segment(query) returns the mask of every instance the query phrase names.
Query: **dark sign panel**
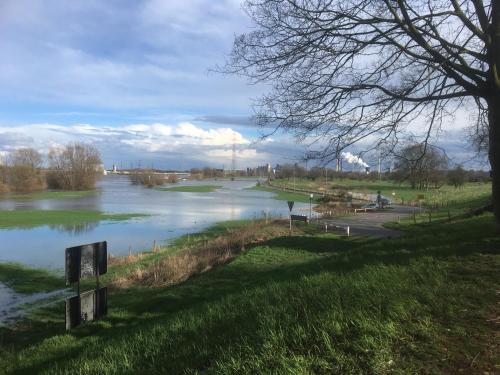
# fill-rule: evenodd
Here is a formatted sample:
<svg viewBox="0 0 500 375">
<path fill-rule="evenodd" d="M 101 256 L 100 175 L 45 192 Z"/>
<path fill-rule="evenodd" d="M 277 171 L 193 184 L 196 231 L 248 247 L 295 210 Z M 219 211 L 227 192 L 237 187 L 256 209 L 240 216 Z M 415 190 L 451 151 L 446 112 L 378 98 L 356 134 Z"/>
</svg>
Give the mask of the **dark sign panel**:
<svg viewBox="0 0 500 375">
<path fill-rule="evenodd" d="M 93 290 L 82 293 L 78 296 L 76 296 L 66 299 L 66 329 L 68 330 L 78 326 L 86 322 L 96 320 L 107 314 L 107 287 L 103 287 L 97 290 Z"/>
<path fill-rule="evenodd" d="M 291 220 L 302 221 L 308 224 L 309 220 L 308 216 L 302 215 L 291 215 Z"/>
<path fill-rule="evenodd" d="M 294 201 L 287 201 L 290 213 L 292 210 L 294 205 Z"/>
<path fill-rule="evenodd" d="M 107 271 L 107 241 L 67 248 L 65 252 L 66 262 L 66 283 L 68 284 L 76 282 L 83 278 L 105 274 Z"/>
</svg>

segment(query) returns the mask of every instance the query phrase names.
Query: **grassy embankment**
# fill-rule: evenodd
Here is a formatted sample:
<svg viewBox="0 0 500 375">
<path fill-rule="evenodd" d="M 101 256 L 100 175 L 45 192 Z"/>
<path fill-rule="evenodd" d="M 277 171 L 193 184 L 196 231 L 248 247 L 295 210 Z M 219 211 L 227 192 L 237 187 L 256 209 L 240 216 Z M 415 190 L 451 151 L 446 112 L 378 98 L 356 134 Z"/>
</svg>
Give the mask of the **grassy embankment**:
<svg viewBox="0 0 500 375">
<path fill-rule="evenodd" d="M 84 210 L 4 210 L 0 211 L 0 229 L 21 228 L 31 228 L 46 225 L 73 225 L 85 223 L 109 220 L 110 221 L 119 221 L 128 220 L 133 218 L 147 216 L 142 214 L 106 214 L 98 211 Z"/>
<path fill-rule="evenodd" d="M 488 198 L 491 194 L 491 183 L 466 183 L 464 186 L 457 188 L 448 185 L 444 185 L 438 189 L 423 190 L 413 189 L 407 184 L 398 184 L 391 181 L 376 181 L 345 179 L 330 179 L 328 182 L 328 189 L 344 189 L 350 191 L 375 194 L 380 190 L 382 195 L 386 196 L 392 199 L 396 202 L 405 201 L 405 202 L 417 200 L 419 195 L 424 195 L 424 203 L 429 205 L 436 204 L 440 206 L 454 206 L 480 199 Z M 325 183 L 324 179 L 313 180 L 296 178 L 295 181 L 286 179 L 277 179 L 272 181 L 273 185 L 307 190 L 318 191 L 324 189 Z"/>
<path fill-rule="evenodd" d="M 78 198 L 90 196 L 95 196 L 101 193 L 97 190 L 87 190 L 85 191 L 46 191 L 31 193 L 20 193 L 0 194 L 0 200 L 36 200 L 57 199 Z"/>
<path fill-rule="evenodd" d="M 118 288 L 110 293 L 108 318 L 67 333 L 63 331 L 63 307 L 46 309 L 12 329 L 3 329 L 0 333 L 0 367 L 8 373 L 105 373 L 109 374 L 162 373 L 337 373 L 341 374 L 430 373 L 494 373 L 499 370 L 498 293 L 500 286 L 500 239 L 495 232 L 492 215 L 486 215 L 428 224 L 401 223 L 407 234 L 403 238 L 388 240 L 355 239 L 317 232 L 313 228 L 299 227 L 292 237 L 284 236 L 287 227 L 276 223 L 261 226 L 266 234 L 256 233 L 257 242 L 232 262 L 175 286 L 131 284 L 128 288 Z M 171 249 L 142 257 L 111 269 L 106 282 L 110 282 L 152 262 L 200 245 L 228 232 L 224 223 L 198 236 L 178 240 Z M 230 223 L 232 232 L 246 223 Z"/>
<path fill-rule="evenodd" d="M 246 189 L 249 190 L 254 190 L 270 192 L 274 193 L 274 199 L 286 201 L 292 201 L 305 203 L 309 203 L 310 199 L 308 194 L 306 194 L 291 192 L 283 191 L 265 186 L 261 185 L 259 185 Z M 318 199 L 322 196 L 318 195 L 312 199 L 312 203 L 318 203 Z"/>
<path fill-rule="evenodd" d="M 157 188 L 157 190 L 171 192 L 197 192 L 206 193 L 213 192 L 223 187 L 219 185 L 195 185 L 193 186 L 179 186 L 168 188 Z"/>
</svg>

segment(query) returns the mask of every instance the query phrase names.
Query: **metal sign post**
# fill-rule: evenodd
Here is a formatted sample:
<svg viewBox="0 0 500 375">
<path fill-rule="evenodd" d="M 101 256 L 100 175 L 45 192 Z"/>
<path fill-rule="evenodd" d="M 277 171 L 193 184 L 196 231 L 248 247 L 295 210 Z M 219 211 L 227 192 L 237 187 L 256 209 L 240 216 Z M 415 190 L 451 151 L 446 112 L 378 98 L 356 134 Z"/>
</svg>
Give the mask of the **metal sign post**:
<svg viewBox="0 0 500 375">
<path fill-rule="evenodd" d="M 290 220 L 289 225 L 290 237 L 292 234 L 292 217 L 291 213 L 294 205 L 294 201 L 287 201 L 287 202 L 289 209 L 289 218 Z"/>
<path fill-rule="evenodd" d="M 65 251 L 66 262 L 65 263 L 65 276 L 67 285 L 77 283 L 77 295 L 66 299 L 66 329 L 68 330 L 78 326 L 87 321 L 95 320 L 107 314 L 107 287 L 100 287 L 99 276 L 107 272 L 107 241 L 67 248 Z M 95 276 L 96 280 L 96 289 L 82 293 L 80 291 L 80 279 Z"/>
</svg>

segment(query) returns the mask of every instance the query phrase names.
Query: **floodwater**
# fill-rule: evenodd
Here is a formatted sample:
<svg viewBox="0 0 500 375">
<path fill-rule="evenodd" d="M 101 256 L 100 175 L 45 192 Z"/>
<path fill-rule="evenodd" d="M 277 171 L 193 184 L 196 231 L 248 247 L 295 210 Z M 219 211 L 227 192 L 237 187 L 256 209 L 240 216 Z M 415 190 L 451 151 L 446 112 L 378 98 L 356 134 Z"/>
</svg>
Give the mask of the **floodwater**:
<svg viewBox="0 0 500 375">
<path fill-rule="evenodd" d="M 220 185 L 224 187 L 212 193 L 167 192 L 131 185 L 127 176 L 109 175 L 101 179 L 98 186 L 102 193 L 90 197 L 21 201 L 0 200 L 0 210 L 40 209 L 45 210 L 96 210 L 108 213 L 137 213 L 151 215 L 124 221 L 105 221 L 72 225 L 45 226 L 27 229 L 10 229 L 0 230 L 0 262 L 17 262 L 25 265 L 62 271 L 64 267 L 64 252 L 65 248 L 104 240 L 108 241 L 108 253 L 115 255 L 127 255 L 130 247 L 132 253 L 151 249 L 155 240 L 158 245 L 164 245 L 170 240 L 185 234 L 197 232 L 221 221 L 262 217 L 267 214 L 274 217 L 288 215 L 287 202 L 273 199 L 273 193 L 244 189 L 254 186 L 257 180 L 184 181 L 174 185 Z M 294 211 L 308 211 L 310 205 L 295 203 Z"/>
<path fill-rule="evenodd" d="M 11 323 L 25 314 L 31 309 L 36 308 L 41 306 L 40 302 L 43 301 L 41 305 L 47 305 L 51 303 L 60 302 L 71 293 L 71 289 L 63 289 L 45 293 L 36 293 L 27 295 L 16 293 L 4 284 L 0 282 L 0 326 Z M 53 299 L 59 296 L 59 299 L 55 301 Z"/>
</svg>

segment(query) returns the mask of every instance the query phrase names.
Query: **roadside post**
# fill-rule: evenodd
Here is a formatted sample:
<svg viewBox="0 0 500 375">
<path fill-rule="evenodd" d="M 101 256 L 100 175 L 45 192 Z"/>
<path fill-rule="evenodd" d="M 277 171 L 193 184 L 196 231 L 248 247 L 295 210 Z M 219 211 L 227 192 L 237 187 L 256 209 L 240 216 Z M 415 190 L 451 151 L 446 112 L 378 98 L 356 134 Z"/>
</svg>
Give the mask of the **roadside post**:
<svg viewBox="0 0 500 375">
<path fill-rule="evenodd" d="M 107 273 L 107 241 L 65 248 L 65 275 L 66 285 L 77 283 L 77 295 L 66 299 L 65 320 L 66 330 L 69 330 L 89 321 L 97 320 L 107 314 L 107 288 L 100 286 L 99 276 L 103 274 Z M 93 276 L 96 278 L 96 289 L 81 293 L 80 288 L 80 280 Z"/>
<path fill-rule="evenodd" d="M 289 225 L 290 237 L 292 234 L 292 217 L 291 213 L 294 205 L 294 201 L 287 201 L 287 202 L 289 209 Z"/>
<path fill-rule="evenodd" d="M 314 196 L 315 195 L 311 193 L 309 196 L 310 200 L 310 208 L 309 217 L 309 221 L 311 221 L 312 217 L 312 200 Z"/>
<path fill-rule="evenodd" d="M 418 194 L 417 197 L 419 204 L 419 215 L 423 214 L 422 213 L 422 204 L 425 199 L 425 195 L 423 194 Z"/>
</svg>

